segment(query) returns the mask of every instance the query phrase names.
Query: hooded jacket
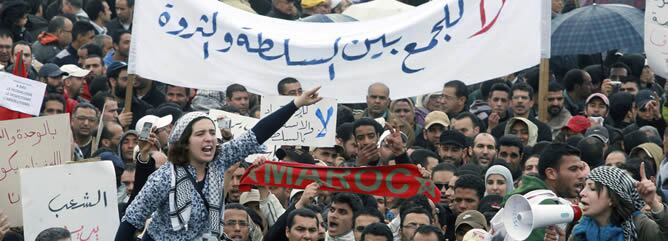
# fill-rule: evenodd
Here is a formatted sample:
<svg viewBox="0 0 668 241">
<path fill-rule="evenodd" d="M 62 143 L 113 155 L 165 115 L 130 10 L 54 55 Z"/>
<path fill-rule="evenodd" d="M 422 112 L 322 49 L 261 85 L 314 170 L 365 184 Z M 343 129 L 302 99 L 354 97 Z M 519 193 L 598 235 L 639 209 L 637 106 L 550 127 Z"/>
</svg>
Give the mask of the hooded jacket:
<svg viewBox="0 0 668 241">
<path fill-rule="evenodd" d="M 529 133 L 529 137 L 528 139 L 527 146 L 533 146 L 536 144 L 538 135 L 538 127 L 531 121 L 525 118 L 519 117 L 514 117 L 509 120 L 507 125 L 505 125 L 505 128 L 504 135 L 506 135 L 510 134 L 511 128 L 515 123 L 517 121 L 521 121 L 525 123 L 527 125 Z"/>
<path fill-rule="evenodd" d="M 128 135 L 134 135 L 138 137 L 139 135 L 137 131 L 133 130 L 128 130 L 121 135 L 119 143 L 116 154 L 121 157 L 121 161 L 122 159 L 125 163 L 126 161 L 123 157 L 122 148 L 123 144 L 122 146 L 123 141 L 127 138 Z M 130 158 L 129 156 L 130 160 L 131 161 L 133 157 L 131 155 Z"/>
</svg>

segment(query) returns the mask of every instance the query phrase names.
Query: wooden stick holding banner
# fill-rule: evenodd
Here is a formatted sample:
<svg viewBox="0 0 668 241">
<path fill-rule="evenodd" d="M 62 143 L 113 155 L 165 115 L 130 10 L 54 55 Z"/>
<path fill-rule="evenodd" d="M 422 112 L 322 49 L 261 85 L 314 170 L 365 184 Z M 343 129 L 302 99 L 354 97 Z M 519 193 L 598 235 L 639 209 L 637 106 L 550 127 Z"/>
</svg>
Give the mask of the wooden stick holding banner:
<svg viewBox="0 0 668 241">
<path fill-rule="evenodd" d="M 543 122 L 548 123 L 548 112 L 547 95 L 549 83 L 549 58 L 541 58 L 539 74 L 539 88 L 538 92 L 539 108 L 539 119 Z"/>
<path fill-rule="evenodd" d="M 136 75 L 134 74 L 129 74 L 128 77 L 128 82 L 127 82 L 125 98 L 124 111 L 122 112 L 131 112 L 131 105 L 133 94 L 133 90 L 136 77 Z"/>
</svg>

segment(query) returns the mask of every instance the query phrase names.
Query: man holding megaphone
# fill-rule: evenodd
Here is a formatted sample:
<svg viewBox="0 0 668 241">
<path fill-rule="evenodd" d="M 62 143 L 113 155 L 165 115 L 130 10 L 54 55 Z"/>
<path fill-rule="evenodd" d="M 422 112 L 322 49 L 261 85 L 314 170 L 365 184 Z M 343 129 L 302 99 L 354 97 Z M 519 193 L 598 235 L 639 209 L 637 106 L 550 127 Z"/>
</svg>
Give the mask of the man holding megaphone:
<svg viewBox="0 0 668 241">
<path fill-rule="evenodd" d="M 576 148 L 560 143 L 553 143 L 546 147 L 540 158 L 538 168 L 539 175 L 536 177 L 526 175 L 522 177 L 520 186 L 508 195 L 507 194 L 505 204 L 507 208 L 508 203 L 507 199 L 515 194 L 524 195 L 536 190 L 545 190 L 536 195 L 527 197 L 531 203 L 538 201 L 542 205 L 555 204 L 559 204 L 559 198 L 564 198 L 570 200 L 576 200 L 584 185 L 585 175 L 585 164 L 580 158 L 580 152 Z M 496 236 L 509 236 L 507 231 L 504 226 L 503 218 L 506 207 L 498 212 L 496 216 L 491 220 L 492 228 L 492 233 Z M 521 240 L 538 241 L 542 241 L 545 237 L 545 228 L 541 228 L 531 229 L 529 237 L 525 237 Z M 571 208 L 569 204 L 567 208 Z"/>
</svg>

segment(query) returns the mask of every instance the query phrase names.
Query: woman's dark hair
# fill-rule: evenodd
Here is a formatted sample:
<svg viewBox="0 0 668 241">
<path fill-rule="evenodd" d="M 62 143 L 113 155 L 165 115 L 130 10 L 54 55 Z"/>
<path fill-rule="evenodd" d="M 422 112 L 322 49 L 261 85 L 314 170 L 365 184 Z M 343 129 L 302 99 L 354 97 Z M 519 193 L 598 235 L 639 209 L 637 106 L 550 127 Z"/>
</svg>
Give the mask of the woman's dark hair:
<svg viewBox="0 0 668 241">
<path fill-rule="evenodd" d="M 607 188 L 608 195 L 611 201 L 612 205 L 610 208 L 613 210 L 610 217 L 610 222 L 614 225 L 620 226 L 627 218 L 631 217 L 632 213 L 634 212 L 632 204 L 627 201 L 623 199 L 615 192 L 608 187 L 599 182 L 595 181 L 595 189 L 599 197 L 604 188 Z"/>
<path fill-rule="evenodd" d="M 198 121 L 204 119 L 209 119 L 203 116 L 202 117 L 198 117 L 191 121 L 186 127 L 180 137 L 180 138 L 176 143 L 170 144 L 168 154 L 168 160 L 175 165 L 184 166 L 189 163 L 189 152 L 188 147 L 189 143 L 189 139 L 192 134 L 193 130 L 193 125 Z M 216 148 L 214 156 L 218 155 L 220 151 L 218 145 L 214 148 Z"/>
</svg>

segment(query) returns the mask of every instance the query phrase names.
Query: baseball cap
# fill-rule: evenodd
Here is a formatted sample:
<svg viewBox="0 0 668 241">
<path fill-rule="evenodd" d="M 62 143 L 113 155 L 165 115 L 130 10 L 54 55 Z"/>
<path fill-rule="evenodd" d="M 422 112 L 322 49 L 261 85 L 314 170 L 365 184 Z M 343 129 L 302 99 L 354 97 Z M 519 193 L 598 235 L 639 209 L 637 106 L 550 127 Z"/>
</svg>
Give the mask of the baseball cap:
<svg viewBox="0 0 668 241">
<path fill-rule="evenodd" d="M 442 132 L 442 133 L 439 140 L 439 143 L 443 145 L 447 145 L 446 144 L 458 146 L 462 148 L 468 146 L 466 138 L 463 134 L 458 131 L 454 130 L 446 130 Z"/>
<path fill-rule="evenodd" d="M 316 6 L 321 3 L 325 2 L 325 0 L 304 0 L 302 1 L 301 2 L 301 6 L 304 8 L 312 8 Z"/>
<path fill-rule="evenodd" d="M 593 98 L 598 98 L 602 100 L 606 106 L 610 107 L 609 99 L 603 94 L 599 93 L 595 93 L 593 94 L 592 94 L 587 98 L 585 103 L 589 103 Z"/>
<path fill-rule="evenodd" d="M 424 128 L 427 129 L 433 125 L 435 124 L 439 124 L 445 127 L 448 127 L 450 123 L 449 117 L 444 112 L 440 111 L 431 111 L 425 118 L 425 122 Z"/>
<path fill-rule="evenodd" d="M 587 117 L 581 115 L 577 115 L 570 118 L 567 124 L 564 128 L 567 128 L 574 132 L 579 133 L 583 133 L 592 125 Z"/>
<path fill-rule="evenodd" d="M 307 151 L 300 149 L 291 150 L 286 148 L 281 148 L 277 150 L 275 154 L 278 159 L 282 160 L 286 157 L 288 157 L 293 161 L 300 163 L 307 164 L 314 164 L 316 163 L 314 159 L 311 154 Z"/>
<path fill-rule="evenodd" d="M 62 71 L 61 71 L 59 67 L 55 64 L 51 63 L 46 63 L 48 64 L 44 64 L 40 69 L 38 73 L 40 77 L 57 77 L 65 75 L 67 75 L 68 74 Z"/>
<path fill-rule="evenodd" d="M 119 71 L 123 69 L 127 69 L 128 66 L 126 62 L 118 61 L 114 62 L 112 62 L 107 68 L 107 77 L 109 77 L 116 76 Z"/>
<path fill-rule="evenodd" d="M 86 70 L 79 67 L 75 65 L 71 64 L 67 64 L 60 67 L 60 70 L 66 73 L 70 76 L 75 77 L 84 77 L 90 73 L 90 70 Z"/>
<path fill-rule="evenodd" d="M 246 203 L 253 202 L 260 202 L 260 194 L 258 190 L 256 189 L 252 189 L 248 192 L 244 192 L 240 195 L 240 199 L 239 203 L 242 205 L 245 205 Z"/>
<path fill-rule="evenodd" d="M 167 115 L 162 117 L 158 117 L 154 115 L 146 115 L 138 120 L 135 126 L 135 130 L 139 132 L 140 131 L 141 131 L 145 123 L 152 123 L 153 127 L 157 129 L 164 127 L 172 123 L 172 119 L 173 119 L 172 115 Z"/>
<path fill-rule="evenodd" d="M 608 143 L 609 139 L 609 134 L 608 130 L 604 127 L 598 126 L 597 126 L 589 128 L 585 133 L 585 136 L 588 137 L 594 137 L 599 139 L 604 143 Z"/>
<path fill-rule="evenodd" d="M 647 89 L 643 89 L 645 90 L 640 90 L 636 95 L 636 96 L 635 100 L 639 109 L 644 108 L 646 104 L 650 101 L 655 99 L 655 98 L 652 91 Z"/>
<path fill-rule="evenodd" d="M 487 230 L 488 228 L 487 222 L 483 214 L 475 210 L 468 210 L 464 212 L 463 212 L 458 216 L 457 217 L 455 224 L 455 230 L 459 229 L 462 224 L 466 224 L 470 225 L 473 229 L 482 229 Z"/>
<path fill-rule="evenodd" d="M 381 135 L 377 144 L 380 146 L 390 134 L 390 132 L 389 130 L 385 130 Z M 407 144 L 408 138 L 408 137 L 405 133 L 401 132 L 400 131 L 401 137 L 403 142 Z"/>
</svg>

